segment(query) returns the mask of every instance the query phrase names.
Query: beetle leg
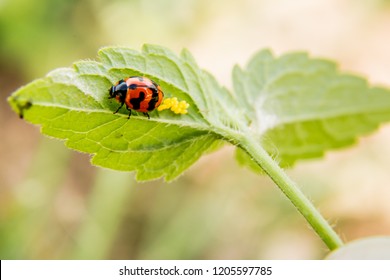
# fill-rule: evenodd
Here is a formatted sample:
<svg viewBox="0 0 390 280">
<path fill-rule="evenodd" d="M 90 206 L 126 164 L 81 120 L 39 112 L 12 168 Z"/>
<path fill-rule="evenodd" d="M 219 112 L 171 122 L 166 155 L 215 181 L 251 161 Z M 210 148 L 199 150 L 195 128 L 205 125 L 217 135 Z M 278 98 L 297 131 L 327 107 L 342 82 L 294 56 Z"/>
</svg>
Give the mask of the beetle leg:
<svg viewBox="0 0 390 280">
<path fill-rule="evenodd" d="M 118 108 L 113 114 L 115 114 L 123 107 L 124 103 L 123 101 L 120 106 Z"/>
<path fill-rule="evenodd" d="M 148 113 L 143 113 L 144 115 L 148 117 L 149 120 L 150 118 L 150 117 Z"/>
<path fill-rule="evenodd" d="M 128 118 L 129 120 L 132 113 L 131 109 L 126 105 L 127 110 L 129 111 Z"/>
</svg>

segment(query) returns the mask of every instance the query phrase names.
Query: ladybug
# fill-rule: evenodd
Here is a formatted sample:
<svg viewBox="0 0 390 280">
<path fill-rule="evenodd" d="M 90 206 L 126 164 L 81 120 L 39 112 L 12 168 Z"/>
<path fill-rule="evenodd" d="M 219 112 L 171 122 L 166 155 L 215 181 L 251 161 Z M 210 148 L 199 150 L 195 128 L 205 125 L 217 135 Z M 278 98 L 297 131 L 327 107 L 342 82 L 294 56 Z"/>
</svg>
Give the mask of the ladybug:
<svg viewBox="0 0 390 280">
<path fill-rule="evenodd" d="M 119 81 L 109 89 L 109 98 L 114 98 L 121 104 L 114 114 L 118 112 L 123 106 L 125 103 L 129 113 L 128 117 L 129 119 L 133 110 L 141 112 L 150 119 L 148 112 L 152 111 L 160 105 L 163 99 L 164 95 L 161 88 L 158 84 L 151 80 L 145 77 L 135 76 L 130 77 Z"/>
</svg>

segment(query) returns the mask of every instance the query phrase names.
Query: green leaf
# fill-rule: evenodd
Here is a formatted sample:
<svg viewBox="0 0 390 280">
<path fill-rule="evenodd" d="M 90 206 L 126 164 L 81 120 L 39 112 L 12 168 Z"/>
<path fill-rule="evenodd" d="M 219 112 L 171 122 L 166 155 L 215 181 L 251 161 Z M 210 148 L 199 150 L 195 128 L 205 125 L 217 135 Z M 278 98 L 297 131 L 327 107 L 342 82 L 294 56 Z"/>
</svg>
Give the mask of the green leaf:
<svg viewBox="0 0 390 280">
<path fill-rule="evenodd" d="M 254 56 L 245 69 L 235 67 L 233 73 L 234 93 L 219 85 L 212 75 L 200 69 L 189 52 L 184 49 L 179 57 L 166 48 L 146 44 L 140 52 L 126 48 L 114 47 L 101 49 L 98 53 L 98 61 L 78 61 L 70 68 L 58 69 L 16 91 L 9 99 L 12 108 L 27 121 L 41 126 L 44 134 L 64 140 L 67 146 L 76 150 L 92 154 L 92 163 L 101 166 L 117 170 L 136 171 L 138 180 L 147 180 L 165 177 L 167 181 L 174 179 L 206 153 L 220 146 L 222 139 L 246 150 L 238 153 L 239 162 L 248 163 L 258 169 L 258 162 L 241 144 L 246 137 L 259 143 L 283 165 L 291 165 L 298 159 L 321 156 L 326 150 L 352 144 L 358 136 L 372 131 L 382 122 L 390 120 L 390 94 L 386 89 L 368 87 L 364 79 L 339 73 L 334 63 L 325 60 L 311 59 L 304 53 L 288 54 L 275 59 L 269 51 L 263 51 Z M 170 111 L 152 112 L 150 120 L 136 113 L 128 120 L 125 107 L 116 114 L 112 113 L 120 106 L 114 99 L 108 99 L 108 90 L 116 81 L 132 75 L 146 76 L 160 84 L 166 97 L 176 97 L 187 102 L 190 106 L 186 115 L 176 115 Z"/>
<path fill-rule="evenodd" d="M 244 70 L 236 66 L 233 71 L 234 90 L 241 107 L 248 109 L 246 113 L 249 129 L 255 138 L 259 140 L 264 148 L 283 166 L 290 166 L 300 159 L 319 157 L 323 155 L 326 150 L 344 147 L 352 144 L 356 141 L 357 137 L 373 131 L 382 123 L 390 120 L 390 91 L 386 89 L 377 87 L 369 87 L 363 78 L 348 74 L 341 74 L 334 63 L 326 60 L 309 58 L 306 53 L 294 53 L 275 58 L 270 51 L 264 50 L 256 54 L 250 61 Z M 246 162 L 249 166 L 253 166 L 253 158 L 239 151 L 237 157 L 241 163 Z"/>
<path fill-rule="evenodd" d="M 163 177 L 171 181 L 195 162 L 203 154 L 220 145 L 220 136 L 212 132 L 209 123 L 212 118 L 212 112 L 209 108 L 208 89 L 203 84 L 209 82 L 210 76 L 199 68 L 187 51 L 183 51 L 182 56 L 178 57 L 165 48 L 147 45 L 139 52 L 125 48 L 104 48 L 99 51 L 99 58 L 101 62 L 91 61 L 76 62 L 73 68 L 64 68 L 53 71 L 43 78 L 33 82 L 15 92 L 9 99 L 10 104 L 19 115 L 31 123 L 42 125 L 42 132 L 47 135 L 66 140 L 66 146 L 79 151 L 93 154 L 91 163 L 116 170 L 137 171 L 137 180 L 147 180 Z M 151 113 L 151 120 L 135 114 L 128 121 L 126 109 L 121 109 L 118 114 L 112 114 L 120 105 L 108 97 L 108 90 L 114 82 L 132 75 L 140 75 L 149 77 L 161 85 L 166 97 L 175 97 L 186 102 L 190 105 L 188 114 L 179 116 L 167 111 Z M 213 85 L 214 94 L 218 95 L 223 89 Z"/>
<path fill-rule="evenodd" d="M 342 241 L 332 228 L 276 162 L 283 166 L 290 166 L 300 159 L 318 157 L 328 150 L 350 145 L 361 135 L 371 132 L 382 123 L 390 120 L 390 91 L 384 88 L 370 87 L 363 78 L 339 72 L 335 64 L 329 61 L 309 58 L 306 53 L 292 53 L 276 58 L 267 50 L 259 52 L 250 61 L 245 69 L 236 66 L 233 71 L 234 92 L 232 93 L 219 85 L 212 75 L 200 69 L 189 52 L 184 50 L 179 57 L 165 48 L 146 44 L 140 52 L 125 48 L 102 48 L 98 54 L 99 61 L 77 61 L 72 68 L 58 69 L 16 91 L 9 99 L 10 105 L 21 117 L 32 123 L 40 125 L 44 134 L 65 140 L 67 146 L 76 150 L 92 154 L 92 163 L 112 169 L 127 171 L 137 171 L 137 180 L 148 180 L 163 177 L 167 180 L 173 180 L 205 153 L 220 147 L 222 140 L 229 142 L 238 147 L 237 158 L 241 164 L 246 164 L 256 171 L 262 170 L 271 178 L 309 223 L 331 250 L 342 246 Z M 153 111 L 150 119 L 135 114 L 128 120 L 126 107 L 113 114 L 120 104 L 108 98 L 108 90 L 116 81 L 132 75 L 146 76 L 161 85 L 166 98 L 175 97 L 190 104 L 187 115 L 177 115 L 169 111 Z"/>
</svg>

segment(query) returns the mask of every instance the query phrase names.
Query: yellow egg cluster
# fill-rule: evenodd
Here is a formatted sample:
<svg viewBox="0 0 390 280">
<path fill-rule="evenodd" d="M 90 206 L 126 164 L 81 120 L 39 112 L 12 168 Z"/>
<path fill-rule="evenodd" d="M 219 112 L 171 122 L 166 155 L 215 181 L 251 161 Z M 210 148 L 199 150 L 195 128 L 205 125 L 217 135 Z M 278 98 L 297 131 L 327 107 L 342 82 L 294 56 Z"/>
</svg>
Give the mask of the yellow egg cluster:
<svg viewBox="0 0 390 280">
<path fill-rule="evenodd" d="M 185 101 L 177 101 L 179 100 L 175 97 L 171 98 L 165 98 L 162 103 L 157 109 L 159 111 L 169 109 L 175 113 L 176 114 L 186 114 L 188 113 L 187 109 L 189 106 L 189 104 Z"/>
</svg>

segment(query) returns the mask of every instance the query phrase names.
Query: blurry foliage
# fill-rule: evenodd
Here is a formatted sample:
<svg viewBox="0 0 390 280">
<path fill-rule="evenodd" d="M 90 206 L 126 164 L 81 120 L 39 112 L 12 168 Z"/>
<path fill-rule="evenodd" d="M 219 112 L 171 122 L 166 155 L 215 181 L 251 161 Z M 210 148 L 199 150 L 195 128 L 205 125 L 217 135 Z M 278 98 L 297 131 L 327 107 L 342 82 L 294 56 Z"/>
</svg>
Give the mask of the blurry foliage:
<svg viewBox="0 0 390 280">
<path fill-rule="evenodd" d="M 98 48 L 105 45 L 119 44 L 137 48 L 145 42 L 166 45 L 177 50 L 188 47 L 209 29 L 209 24 L 217 15 L 224 15 L 229 6 L 226 1 L 188 0 L 137 0 L 131 1 L 79 0 L 2 0 L 0 4 L 0 123 L 2 130 L 0 145 L 0 259 L 58 259 L 77 258 L 148 259 L 181 258 L 185 259 L 270 258 L 277 256 L 286 258 L 303 257 L 318 258 L 325 254 L 324 246 L 309 229 L 302 227 L 304 221 L 268 180 L 254 175 L 236 165 L 229 150 L 204 158 L 183 177 L 168 185 L 160 181 L 135 185 L 132 174 L 110 172 L 91 167 L 86 156 L 68 152 L 62 143 L 46 139 L 37 144 L 37 128 L 30 129 L 12 113 L 5 101 L 10 92 L 28 80 L 44 75 L 48 70 L 62 66 L 69 66 L 71 62 L 84 57 L 94 57 Z M 325 205 L 331 198 L 333 181 L 327 176 L 321 177 L 304 164 L 300 174 L 308 173 L 303 186 L 314 184 L 318 187 L 303 190 L 320 205 Z M 245 6 L 254 13 L 253 0 L 230 2 L 234 14 L 241 15 L 237 7 Z M 344 172 L 348 165 L 345 160 L 333 168 L 334 172 Z M 242 35 L 227 29 L 225 35 L 235 40 Z M 358 228 L 359 220 L 349 222 L 351 230 Z M 383 167 L 389 160 L 384 157 L 381 162 Z M 367 217 L 373 224 L 377 218 Z M 377 158 L 387 153 L 377 152 Z M 326 173 L 333 167 L 326 166 Z M 283 252 L 278 254 L 278 245 Z"/>
<path fill-rule="evenodd" d="M 240 169 L 231 161 L 230 166 L 219 163 L 227 160 L 216 157 L 210 170 L 207 160 L 192 172 L 169 185 L 158 182 L 135 185 L 132 174 L 112 172 L 91 167 L 85 157 L 67 151 L 62 144 L 46 139 L 29 144 L 20 136 L 33 132 L 17 118 L 12 118 L 2 99 L 0 124 L 9 130 L 3 139 L 6 144 L 23 143 L 18 149 L 7 150 L 9 146 L 4 146 L 4 158 L 12 159 L 4 165 L 2 172 L 10 171 L 12 175 L 0 177 L 2 193 L 0 200 L 0 259 L 54 259 L 79 258 L 83 259 L 126 258 L 136 259 L 143 258 L 258 258 L 264 238 L 272 232 L 271 228 L 276 224 L 273 219 L 283 221 L 285 202 L 279 200 L 278 191 L 271 187 L 265 194 L 260 188 L 257 176 L 247 176 L 247 171 Z M 219 2 L 162 0 L 154 1 L 100 1 L 24 0 L 10 1 L 0 3 L 0 50 L 1 94 L 4 98 L 16 87 L 28 80 L 43 75 L 50 69 L 60 66 L 65 66 L 82 57 L 94 57 L 97 48 L 107 44 L 130 44 L 139 45 L 145 42 L 176 44 L 180 48 L 193 38 L 195 32 L 201 32 L 215 12 L 220 9 Z M 269 215 L 267 209 L 275 197 L 281 211 Z M 264 222 L 254 221 L 247 212 L 263 213 Z M 243 191 L 241 186 L 250 186 L 248 191 Z M 241 241 L 242 234 L 251 234 Z M 28 137 L 29 142 L 39 135 Z M 239 209 L 247 203 L 248 209 Z M 293 213 L 292 208 L 288 205 L 288 212 Z M 261 184 L 269 183 L 260 179 Z M 253 197 L 260 198 L 252 202 Z"/>
<path fill-rule="evenodd" d="M 46 71 L 48 67 L 68 63 L 70 58 L 75 58 L 75 52 L 80 52 L 85 51 L 88 46 L 87 42 L 92 38 L 88 36 L 89 35 L 77 26 L 84 26 L 80 23 L 87 20 L 93 25 L 94 19 L 92 15 L 89 11 L 88 1 L 37 0 L 37 1 L 20 0 L 16 1 L 6 1 L 0 9 L 0 39 L 2 43 L 0 46 L 1 56 L 14 64 L 22 66 L 18 69 L 23 73 L 33 77 L 42 71 Z M 83 10 L 76 14 L 78 9 Z M 84 46 L 79 49 L 80 45 Z"/>
<path fill-rule="evenodd" d="M 119 44 L 133 43 L 139 45 L 148 41 L 156 42 L 160 41 L 170 42 L 178 39 L 185 42 L 191 36 L 194 25 L 198 27 L 206 22 L 208 14 L 201 11 L 207 1 L 186 0 L 188 1 L 164 0 L 149 1 L 141 0 L 126 1 L 122 0 L 107 1 L 97 0 L 71 0 L 67 1 L 59 0 L 38 0 L 34 1 L 24 0 L 13 1 L 7 0 L 0 4 L 0 52 L 1 60 L 21 66 L 19 69 L 30 77 L 36 77 L 44 74 L 47 70 L 60 65 L 66 65 L 78 58 L 95 55 L 96 50 L 103 45 L 115 42 Z"/>
</svg>

